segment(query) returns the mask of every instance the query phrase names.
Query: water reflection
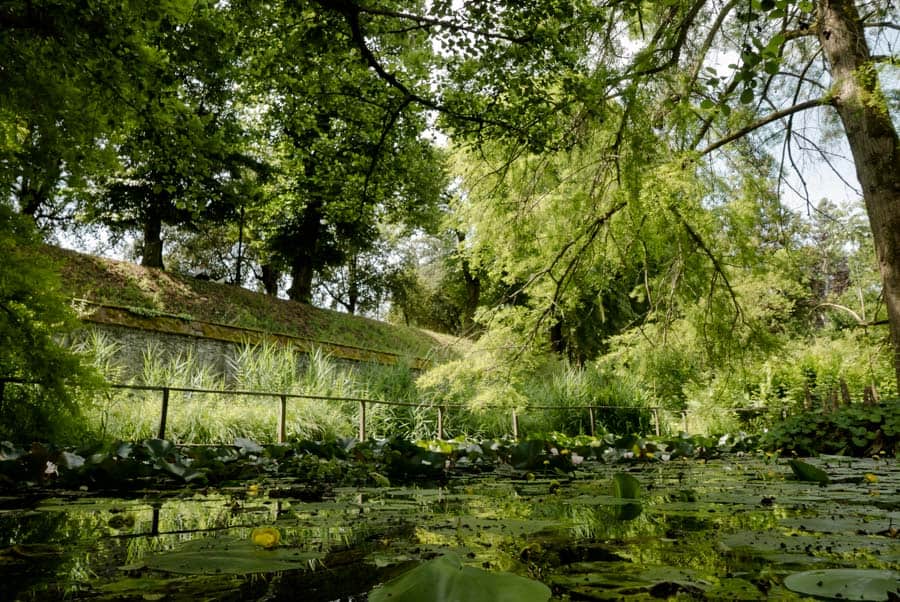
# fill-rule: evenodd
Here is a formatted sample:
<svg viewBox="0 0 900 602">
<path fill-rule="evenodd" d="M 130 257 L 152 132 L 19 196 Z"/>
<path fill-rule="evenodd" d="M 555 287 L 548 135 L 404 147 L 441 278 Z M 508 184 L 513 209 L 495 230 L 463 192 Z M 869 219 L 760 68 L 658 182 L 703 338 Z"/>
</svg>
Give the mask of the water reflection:
<svg viewBox="0 0 900 602">
<path fill-rule="evenodd" d="M 373 585 L 420 561 L 452 549 L 476 566 L 509 571 L 541 580 L 554 588 L 556 598 L 619 599 L 677 595 L 715 599 L 793 598 L 781 585 L 784 575 L 813 566 L 896 568 L 900 563 L 895 541 L 879 526 L 899 523 L 897 466 L 881 467 L 877 484 L 842 482 L 826 488 L 787 480 L 784 468 L 751 458 L 708 463 L 648 464 L 627 469 L 641 484 L 640 500 L 624 500 L 611 495 L 612 474 L 624 468 L 594 464 L 572 478 L 481 475 L 458 479 L 441 488 L 336 488 L 327 500 L 315 502 L 265 495 L 266 487 L 235 488 L 214 493 L 127 500 L 82 496 L 45 500 L 27 507 L 0 511 L 0 599 L 18 600 L 241 599 L 293 600 L 302 588 L 305 600 L 360 600 Z M 248 541 L 253 527 L 270 524 L 280 531 L 281 544 L 275 553 L 257 549 Z M 257 560 L 266 556 L 292 568 L 275 573 L 232 574 L 244 556 Z M 215 576 L 179 572 L 157 560 L 169 556 L 198 565 Z M 844 469 L 860 474 L 874 469 L 863 460 Z M 833 536 L 815 531 L 826 524 L 836 525 Z M 880 525 L 866 531 L 858 525 Z"/>
</svg>

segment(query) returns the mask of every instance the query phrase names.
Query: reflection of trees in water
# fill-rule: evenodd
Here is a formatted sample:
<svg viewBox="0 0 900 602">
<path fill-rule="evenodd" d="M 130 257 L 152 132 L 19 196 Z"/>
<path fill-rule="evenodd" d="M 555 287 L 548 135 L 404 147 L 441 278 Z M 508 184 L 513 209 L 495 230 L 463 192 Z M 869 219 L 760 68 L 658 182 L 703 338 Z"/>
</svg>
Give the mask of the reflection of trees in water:
<svg viewBox="0 0 900 602">
<path fill-rule="evenodd" d="M 148 500 L 66 500 L 38 505 L 38 510 L 0 514 L 0 549 L 16 544 L 55 544 L 46 556 L 13 565 L 8 578 L 0 580 L 0 599 L 49 600 L 70 587 L 75 596 L 93 597 L 103 587 L 128 587 L 129 578 L 145 583 L 151 593 L 166 592 L 175 582 L 181 591 L 258 599 L 270 590 L 282 596 L 303 590 L 305 600 L 335 600 L 367 591 L 374 581 L 371 565 L 377 559 L 388 573 L 411 559 L 420 560 L 443 549 L 464 548 L 469 564 L 539 577 L 550 575 L 577 580 L 602 573 L 606 580 L 621 576 L 646 584 L 642 572 L 656 567 L 677 572 L 688 570 L 715 578 L 743 572 L 753 576 L 770 569 L 774 561 L 761 559 L 760 553 L 727 552 L 719 544 L 735 533 L 752 539 L 765 532 L 775 544 L 792 539 L 781 519 L 822 515 L 822 505 L 813 508 L 808 485 L 769 476 L 772 467 L 760 459 L 748 458 L 697 462 L 591 465 L 581 468 L 572 479 L 551 472 L 531 474 L 498 467 L 495 472 L 454 481 L 450 487 L 335 488 L 327 501 L 258 497 L 259 487 L 234 487 L 229 494 Z M 327 571 L 289 571 L 280 576 L 262 575 L 236 577 L 180 576 L 145 569 L 122 573 L 116 567 L 139 564 L 150 555 L 183 549 L 186 540 L 219 537 L 246 540 L 254 526 L 277 525 L 284 547 L 316 553 Z M 639 500 L 619 499 L 611 495 L 615 473 L 634 475 L 641 484 Z M 877 483 L 887 493 L 894 485 L 887 476 Z M 858 510 L 863 517 L 873 514 L 868 504 Z M 868 489 L 858 495 L 868 501 Z"/>
<path fill-rule="evenodd" d="M 21 513 L 0 513 L 0 553 L 3 569 L 3 577 L 0 581 L 0 600 L 18 600 L 21 593 L 36 587 L 47 579 L 63 571 L 66 560 L 61 546 L 48 543 L 66 541 L 67 523 L 64 517 L 53 513 L 43 513 L 26 511 Z"/>
</svg>

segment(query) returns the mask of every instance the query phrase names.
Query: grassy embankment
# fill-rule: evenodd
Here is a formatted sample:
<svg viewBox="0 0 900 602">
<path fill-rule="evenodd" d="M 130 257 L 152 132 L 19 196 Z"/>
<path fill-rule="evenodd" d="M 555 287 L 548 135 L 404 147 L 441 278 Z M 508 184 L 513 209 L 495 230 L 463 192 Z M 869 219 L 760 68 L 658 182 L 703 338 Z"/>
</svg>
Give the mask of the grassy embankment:
<svg viewBox="0 0 900 602">
<path fill-rule="evenodd" d="M 453 353 L 458 341 L 453 337 L 350 315 L 271 297 L 241 288 L 50 247 L 46 251 L 59 261 L 63 284 L 86 323 L 102 323 L 173 334 L 185 334 L 238 343 L 239 351 L 230 358 L 231 388 L 418 402 L 413 373 Z M 223 441 L 241 435 L 269 441 L 276 435 L 277 405 L 273 400 L 216 395 L 182 395 L 172 392 L 167 437 L 184 441 Z M 116 391 L 84 400 L 85 417 L 91 431 L 103 438 L 135 439 L 154 435 L 159 413 L 159 394 L 130 394 Z M 311 437 L 354 434 L 357 422 L 358 404 L 292 400 L 288 412 L 288 436 Z M 140 375 L 131 383 L 217 389 L 223 387 L 223 379 L 188 353 L 169 358 L 146 349 Z M 372 428 L 410 435 L 423 435 L 433 428 L 433 411 L 377 405 L 370 408 L 367 417 Z M 117 341 L 108 337 L 87 337 L 83 348 L 111 381 L 121 381 L 122 366 L 116 364 Z M 361 361 L 353 370 L 338 365 L 333 358 Z M 296 362 L 299 353 L 309 353 L 307 362 Z"/>
</svg>

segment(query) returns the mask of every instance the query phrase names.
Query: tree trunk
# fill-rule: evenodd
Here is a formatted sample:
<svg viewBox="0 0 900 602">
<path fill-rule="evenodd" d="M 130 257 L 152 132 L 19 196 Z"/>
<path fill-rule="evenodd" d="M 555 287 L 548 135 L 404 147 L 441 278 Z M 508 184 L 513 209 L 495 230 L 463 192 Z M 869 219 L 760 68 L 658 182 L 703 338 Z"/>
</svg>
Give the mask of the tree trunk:
<svg viewBox="0 0 900 602">
<path fill-rule="evenodd" d="M 897 132 L 892 123 L 886 100 L 880 90 L 877 73 L 865 38 L 861 19 L 854 2 L 850 0 L 818 0 L 818 35 L 831 71 L 833 104 L 837 110 L 845 130 L 863 192 L 883 284 L 893 347 L 893 358 L 897 382 L 900 389 L 900 145 Z"/>
<path fill-rule="evenodd" d="M 279 282 L 281 275 L 280 271 L 268 263 L 263 263 L 261 267 L 262 276 L 261 280 L 266 293 L 271 296 L 277 296 Z"/>
<path fill-rule="evenodd" d="M 299 226 L 293 236 L 294 247 L 291 270 L 292 283 L 287 292 L 290 299 L 300 302 L 310 304 L 312 300 L 312 283 L 316 270 L 317 259 L 322 233 L 322 200 L 314 199 L 304 208 Z"/>
<path fill-rule="evenodd" d="M 354 315 L 357 309 L 359 298 L 359 289 L 358 254 L 353 254 L 348 264 L 348 300 L 345 305 L 349 314 Z"/>
<path fill-rule="evenodd" d="M 477 274 L 473 272 L 471 265 L 465 255 L 461 253 L 461 268 L 465 286 L 466 297 L 464 301 L 465 305 L 462 309 L 461 322 L 461 334 L 472 336 L 475 325 L 474 317 L 480 303 L 481 281 Z M 461 247 L 465 240 L 465 233 L 456 229 L 455 233 L 460 247 Z"/>
<path fill-rule="evenodd" d="M 164 269 L 163 261 L 162 222 L 161 217 L 157 211 L 152 211 L 146 216 L 143 227 L 142 255 L 141 265 L 143 266 Z"/>
<path fill-rule="evenodd" d="M 297 258 L 291 268 L 292 283 L 287 292 L 290 299 L 302 303 L 311 304 L 312 300 L 312 284 L 314 273 L 313 268 L 307 257 L 303 256 Z"/>
<path fill-rule="evenodd" d="M 33 124 L 28 127 L 27 146 L 21 161 L 23 171 L 17 193 L 17 199 L 21 213 L 29 216 L 33 219 L 37 219 L 41 213 L 52 201 L 52 194 L 59 184 L 62 176 L 62 161 L 54 150 L 54 143 L 59 143 L 54 135 L 49 136 L 38 127 Z"/>
</svg>

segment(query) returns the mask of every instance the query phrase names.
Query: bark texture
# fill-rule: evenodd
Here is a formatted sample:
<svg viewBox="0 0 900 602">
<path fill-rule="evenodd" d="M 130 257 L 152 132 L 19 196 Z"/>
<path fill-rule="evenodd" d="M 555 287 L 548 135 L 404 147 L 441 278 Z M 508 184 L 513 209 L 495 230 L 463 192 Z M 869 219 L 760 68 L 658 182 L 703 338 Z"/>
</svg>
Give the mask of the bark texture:
<svg viewBox="0 0 900 602">
<path fill-rule="evenodd" d="M 878 76 L 864 35 L 863 24 L 855 3 L 850 0 L 818 0 L 818 33 L 832 76 L 832 103 L 840 116 L 853 156 L 871 227 L 882 280 L 890 327 L 896 376 L 900 389 L 900 151 L 897 132 L 891 120 L 886 101 L 879 88 Z"/>
</svg>

